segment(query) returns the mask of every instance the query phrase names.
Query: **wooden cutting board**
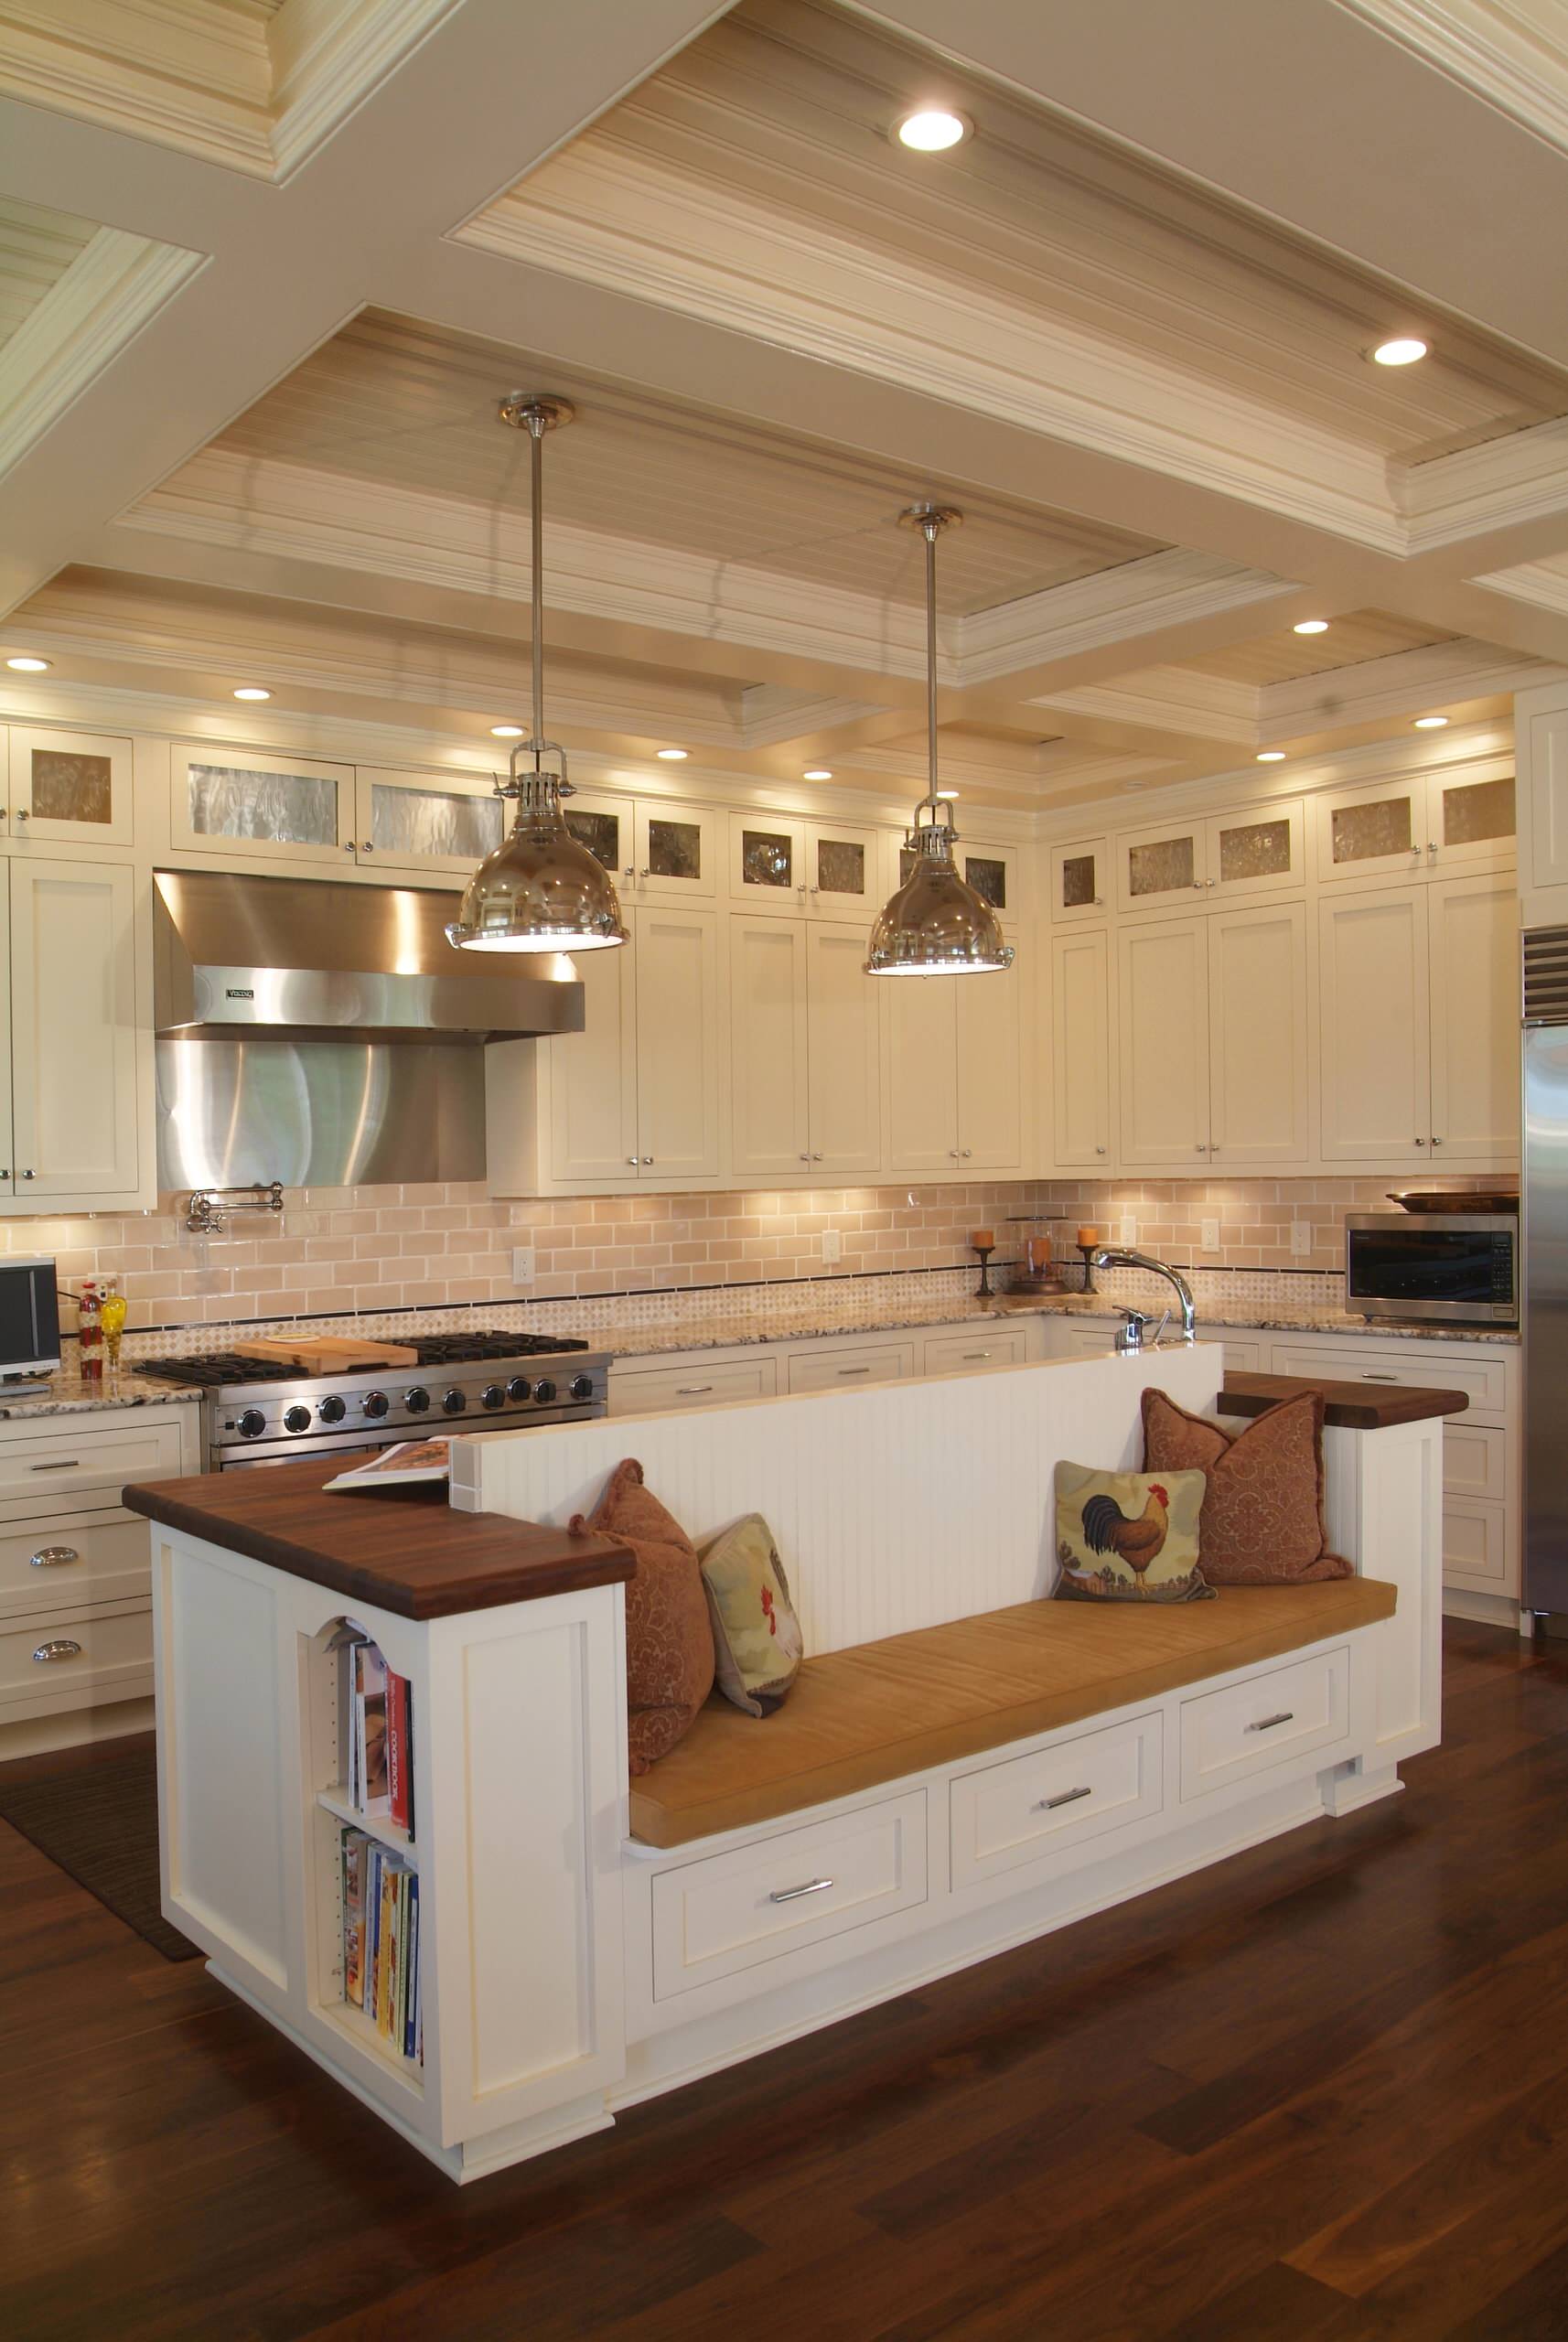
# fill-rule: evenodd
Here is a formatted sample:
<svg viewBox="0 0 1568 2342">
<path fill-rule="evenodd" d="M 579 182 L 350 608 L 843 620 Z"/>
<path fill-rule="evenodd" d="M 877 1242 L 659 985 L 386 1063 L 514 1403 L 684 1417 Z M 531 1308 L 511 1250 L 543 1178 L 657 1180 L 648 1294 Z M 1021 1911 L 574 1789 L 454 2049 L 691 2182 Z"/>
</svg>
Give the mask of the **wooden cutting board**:
<svg viewBox="0 0 1568 2342">
<path fill-rule="evenodd" d="M 343 1337 L 319 1338 L 255 1338 L 236 1342 L 235 1348 L 241 1354 L 323 1375 L 382 1366 L 402 1367 L 417 1365 L 417 1351 L 413 1348 L 391 1342 Z"/>
</svg>

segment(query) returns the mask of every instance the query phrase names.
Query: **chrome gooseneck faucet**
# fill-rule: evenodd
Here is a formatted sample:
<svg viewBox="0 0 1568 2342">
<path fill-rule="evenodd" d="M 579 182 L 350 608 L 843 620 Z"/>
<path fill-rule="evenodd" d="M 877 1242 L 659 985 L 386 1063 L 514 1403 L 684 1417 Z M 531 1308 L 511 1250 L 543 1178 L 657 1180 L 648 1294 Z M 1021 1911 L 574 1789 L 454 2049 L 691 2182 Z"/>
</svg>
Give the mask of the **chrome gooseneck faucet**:
<svg viewBox="0 0 1568 2342">
<path fill-rule="evenodd" d="M 1106 1248 L 1100 1248 L 1091 1254 L 1091 1266 L 1100 1269 L 1125 1266 L 1141 1269 L 1165 1278 L 1174 1288 L 1180 1306 L 1183 1341 L 1189 1344 L 1195 1341 L 1195 1305 L 1191 1289 L 1179 1273 L 1164 1262 L 1137 1251 Z"/>
</svg>

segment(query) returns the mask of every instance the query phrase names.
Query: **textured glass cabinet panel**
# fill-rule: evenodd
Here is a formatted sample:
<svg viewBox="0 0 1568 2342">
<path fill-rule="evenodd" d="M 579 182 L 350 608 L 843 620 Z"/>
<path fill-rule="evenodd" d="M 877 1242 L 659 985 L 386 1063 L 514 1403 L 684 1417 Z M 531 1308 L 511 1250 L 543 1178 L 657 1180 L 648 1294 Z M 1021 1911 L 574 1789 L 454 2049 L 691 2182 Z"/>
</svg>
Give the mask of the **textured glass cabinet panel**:
<svg viewBox="0 0 1568 2342">
<path fill-rule="evenodd" d="M 1386 800 L 1334 809 L 1331 826 L 1332 859 L 1336 865 L 1409 853 L 1412 847 L 1412 799 L 1402 793 Z"/>
<path fill-rule="evenodd" d="M 464 794 L 407 789 L 372 783 L 372 838 L 376 850 L 413 859 L 446 856 L 479 860 L 500 844 L 503 824 L 501 800 Z"/>
<path fill-rule="evenodd" d="M 967 882 L 982 899 L 997 910 L 1006 909 L 1006 869 L 1004 862 L 985 857 L 965 856 L 965 875 Z"/>
<path fill-rule="evenodd" d="M 701 830 L 697 824 L 674 819 L 650 817 L 648 830 L 648 868 L 651 876 L 701 880 Z"/>
<path fill-rule="evenodd" d="M 865 847 L 857 843 L 822 838 L 817 841 L 817 886 L 820 891 L 864 898 L 866 893 Z"/>
<path fill-rule="evenodd" d="M 618 873 L 623 868 L 620 847 L 620 816 L 617 813 L 567 809 L 564 815 L 566 826 L 571 835 L 586 847 L 605 868 Z"/>
<path fill-rule="evenodd" d="M 1444 789 L 1443 795 L 1444 843 L 1448 845 L 1477 843 L 1516 834 L 1515 780 L 1509 777 L 1487 782 L 1463 784 Z"/>
<path fill-rule="evenodd" d="M 1192 887 L 1195 878 L 1195 842 L 1191 834 L 1134 845 L 1128 850 L 1129 892 L 1134 897 Z"/>
<path fill-rule="evenodd" d="M 1091 906 L 1096 900 L 1095 855 L 1090 854 L 1066 857 L 1061 866 L 1061 908 L 1068 908 Z"/>
<path fill-rule="evenodd" d="M 1240 883 L 1266 876 L 1289 874 L 1291 866 L 1291 826 L 1288 820 L 1254 822 L 1220 831 L 1219 878 L 1222 884 Z"/>
<path fill-rule="evenodd" d="M 742 834 L 742 874 L 744 884 L 787 888 L 794 885 L 793 842 L 787 833 L 775 833 L 746 829 Z"/>
<path fill-rule="evenodd" d="M 199 834 L 299 844 L 329 845 L 338 843 L 338 787 L 331 779 L 192 762 L 188 768 L 188 800 L 191 829 Z"/>
<path fill-rule="evenodd" d="M 105 756 L 34 749 L 31 758 L 31 811 L 34 818 L 88 823 L 109 823 L 113 818 L 112 793 L 112 760 Z"/>
</svg>

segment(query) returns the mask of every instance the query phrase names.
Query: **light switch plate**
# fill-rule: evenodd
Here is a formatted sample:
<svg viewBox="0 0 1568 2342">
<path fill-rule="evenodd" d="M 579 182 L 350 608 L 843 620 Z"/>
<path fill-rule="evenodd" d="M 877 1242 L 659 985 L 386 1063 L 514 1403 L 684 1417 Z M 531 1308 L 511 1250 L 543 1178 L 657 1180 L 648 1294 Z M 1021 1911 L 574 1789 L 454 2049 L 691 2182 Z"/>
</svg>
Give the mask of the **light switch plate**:
<svg viewBox="0 0 1568 2342">
<path fill-rule="evenodd" d="M 1312 1234 L 1310 1223 L 1293 1219 L 1291 1226 L 1290 1249 L 1292 1253 L 1304 1255 L 1309 1253 L 1312 1248 Z"/>
<path fill-rule="evenodd" d="M 1206 1252 L 1214 1252 L 1219 1249 L 1219 1221 L 1216 1219 L 1205 1219 L 1200 1223 L 1200 1248 Z"/>
<path fill-rule="evenodd" d="M 1136 1245 L 1137 1240 L 1136 1219 L 1131 1215 L 1121 1218 L 1118 1241 L 1123 1247 L 1133 1247 Z"/>
<path fill-rule="evenodd" d="M 512 1249 L 512 1284 L 521 1290 L 531 1287 L 535 1280 L 535 1250 L 532 1247 Z"/>
<path fill-rule="evenodd" d="M 832 1265 L 841 1262 L 843 1252 L 842 1232 L 834 1229 L 829 1229 L 822 1231 L 822 1255 L 824 1264 Z"/>
</svg>

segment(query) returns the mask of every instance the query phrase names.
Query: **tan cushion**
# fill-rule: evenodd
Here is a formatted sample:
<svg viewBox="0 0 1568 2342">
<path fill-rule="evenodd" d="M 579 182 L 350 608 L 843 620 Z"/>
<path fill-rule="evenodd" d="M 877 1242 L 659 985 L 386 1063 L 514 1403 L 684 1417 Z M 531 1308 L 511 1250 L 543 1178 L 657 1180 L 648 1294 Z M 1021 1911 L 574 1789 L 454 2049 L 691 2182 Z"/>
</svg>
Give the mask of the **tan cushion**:
<svg viewBox="0 0 1568 2342">
<path fill-rule="evenodd" d="M 786 1705 L 762 1727 L 720 1700 L 710 1701 L 680 1746 L 631 1789 L 632 1835 L 660 1847 L 757 1823 L 1054 1729 L 1376 1623 L 1394 1613 L 1397 1589 L 1384 1582 L 1355 1577 L 1336 1583 L 1277 1588 L 1233 1588 L 1215 1602 L 1173 1606 L 1029 1603 L 806 1660 Z"/>
<path fill-rule="evenodd" d="M 1104 1471 L 1059 1460 L 1055 1474 L 1057 1556 L 1061 1570 L 1055 1591 L 1056 1599 L 1174 1603 L 1213 1598 L 1200 1565 L 1199 1522 L 1206 1481 L 1200 1469 L 1143 1473 Z"/>
<path fill-rule="evenodd" d="M 1352 1574 L 1350 1563 L 1328 1551 L 1324 1509 L 1323 1400 L 1320 1391 L 1308 1391 L 1265 1412 L 1234 1437 L 1208 1419 L 1189 1413 L 1159 1390 L 1146 1389 L 1142 1397 L 1145 1474 L 1200 1469 L 1208 1478 L 1199 1523 L 1202 1574 L 1211 1585 L 1276 1585 L 1346 1578 Z"/>
<path fill-rule="evenodd" d="M 702 1578 L 709 1606 L 714 1642 L 716 1688 L 734 1704 L 757 1720 L 774 1712 L 794 1682 L 803 1658 L 803 1638 L 771 1531 L 761 1515 L 752 1513 L 731 1524 L 701 1549 Z"/>
<path fill-rule="evenodd" d="M 629 1772 L 636 1777 L 672 1749 L 690 1727 L 712 1689 L 714 1671 L 713 1638 L 696 1552 L 679 1524 L 643 1483 L 641 1464 L 629 1458 L 618 1464 L 587 1526 L 633 1548 L 637 1571 L 626 1588 L 627 1690 Z M 571 1525 L 576 1530 L 585 1525 L 577 1515 Z"/>
</svg>

